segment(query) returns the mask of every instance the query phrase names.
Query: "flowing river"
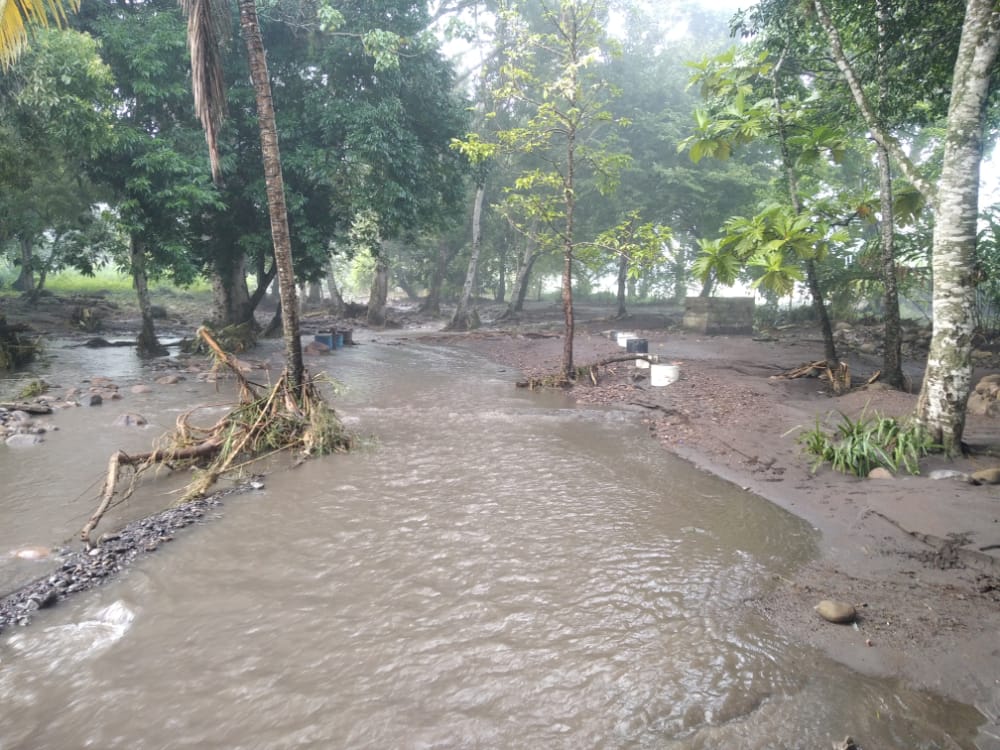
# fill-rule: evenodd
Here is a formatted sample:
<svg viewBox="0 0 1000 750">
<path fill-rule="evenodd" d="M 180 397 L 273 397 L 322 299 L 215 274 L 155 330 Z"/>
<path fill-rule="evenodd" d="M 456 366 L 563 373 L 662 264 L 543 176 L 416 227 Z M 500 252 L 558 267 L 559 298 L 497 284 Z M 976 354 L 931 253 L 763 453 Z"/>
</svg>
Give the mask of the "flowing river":
<svg viewBox="0 0 1000 750">
<path fill-rule="evenodd" d="M 0 633 L 0 749 L 153 748 L 827 748 L 850 733 L 867 749 L 974 747 L 981 716 L 975 709 L 851 671 L 783 638 L 779 625 L 758 615 L 748 601 L 816 553 L 817 535 L 807 524 L 763 501 L 665 454 L 629 414 L 575 407 L 558 394 L 529 394 L 513 388 L 516 373 L 461 352 L 404 342 L 370 343 L 318 359 L 343 386 L 335 404 L 353 431 L 370 438 L 356 451 L 269 473 L 264 490 L 227 498 L 220 519 L 189 531 L 109 584 L 39 613 L 31 627 Z M 5 548 L 62 541 L 79 528 L 91 509 L 111 449 L 139 450 L 194 402 L 220 401 L 212 385 L 190 382 L 105 406 L 95 430 L 94 408 L 61 412 L 51 420 L 62 427 L 43 445 L 17 451 L 0 446 L 0 579 L 9 585 L 45 564 L 4 559 Z M 141 515 L 169 503 L 168 481 L 146 483 L 126 513 Z M 121 411 L 142 411 L 156 428 L 128 433 L 105 426 Z M 128 385 L 144 374 L 126 358 L 121 366 L 73 362 L 71 368 L 97 367 Z M 128 349 L 86 354 L 129 358 Z"/>
</svg>

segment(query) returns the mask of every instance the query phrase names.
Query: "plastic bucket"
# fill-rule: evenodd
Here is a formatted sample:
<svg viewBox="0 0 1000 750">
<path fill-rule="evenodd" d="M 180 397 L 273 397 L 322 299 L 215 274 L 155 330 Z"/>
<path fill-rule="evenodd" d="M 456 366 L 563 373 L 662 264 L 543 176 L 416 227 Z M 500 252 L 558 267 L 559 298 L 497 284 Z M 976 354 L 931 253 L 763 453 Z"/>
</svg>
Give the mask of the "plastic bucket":
<svg viewBox="0 0 1000 750">
<path fill-rule="evenodd" d="M 332 350 L 335 345 L 334 334 L 325 333 L 323 334 L 318 334 L 314 336 L 314 341 L 323 345 Z"/>
<path fill-rule="evenodd" d="M 666 386 L 676 382 L 679 378 L 679 366 L 670 364 L 652 364 L 650 368 L 650 384 L 657 387 Z"/>
<path fill-rule="evenodd" d="M 334 349 L 339 349 L 343 348 L 344 344 L 344 338 L 343 333 L 339 331 L 333 334 Z"/>
<path fill-rule="evenodd" d="M 617 343 L 619 347 L 626 348 L 628 339 L 632 339 L 637 338 L 636 333 L 632 332 L 617 332 Z"/>
</svg>

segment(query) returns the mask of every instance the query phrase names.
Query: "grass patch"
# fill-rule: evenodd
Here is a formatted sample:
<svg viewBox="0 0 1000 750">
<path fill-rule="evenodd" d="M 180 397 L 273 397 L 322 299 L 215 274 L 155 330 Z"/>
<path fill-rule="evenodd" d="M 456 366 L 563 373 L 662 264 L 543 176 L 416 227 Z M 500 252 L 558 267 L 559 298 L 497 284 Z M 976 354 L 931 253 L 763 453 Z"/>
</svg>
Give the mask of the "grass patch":
<svg viewBox="0 0 1000 750">
<path fill-rule="evenodd" d="M 814 458 L 813 472 L 828 462 L 834 470 L 864 478 L 875 468 L 882 467 L 894 473 L 904 470 L 913 475 L 919 474 L 919 459 L 942 449 L 930 437 L 926 430 L 916 424 L 901 422 L 895 418 L 864 412 L 855 420 L 841 413 L 841 421 L 833 432 L 825 431 L 818 416 L 815 427 L 799 434 L 798 440 L 804 452 Z"/>
</svg>

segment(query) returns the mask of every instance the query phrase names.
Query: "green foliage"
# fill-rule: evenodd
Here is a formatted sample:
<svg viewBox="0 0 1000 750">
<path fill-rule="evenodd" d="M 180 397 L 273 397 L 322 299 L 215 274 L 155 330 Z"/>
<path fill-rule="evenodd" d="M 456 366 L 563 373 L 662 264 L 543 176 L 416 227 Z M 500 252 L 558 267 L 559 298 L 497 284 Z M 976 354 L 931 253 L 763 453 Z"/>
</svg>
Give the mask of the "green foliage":
<svg viewBox="0 0 1000 750">
<path fill-rule="evenodd" d="M 902 469 L 913 475 L 919 474 L 919 459 L 942 449 L 932 439 L 924 428 L 916 424 L 905 424 L 894 418 L 864 412 L 855 420 L 841 413 L 841 421 L 832 434 L 823 428 L 818 416 L 815 427 L 801 433 L 797 438 L 805 453 L 814 457 L 813 471 L 828 462 L 834 470 L 864 478 L 875 468 L 880 467 L 896 472 Z"/>
</svg>

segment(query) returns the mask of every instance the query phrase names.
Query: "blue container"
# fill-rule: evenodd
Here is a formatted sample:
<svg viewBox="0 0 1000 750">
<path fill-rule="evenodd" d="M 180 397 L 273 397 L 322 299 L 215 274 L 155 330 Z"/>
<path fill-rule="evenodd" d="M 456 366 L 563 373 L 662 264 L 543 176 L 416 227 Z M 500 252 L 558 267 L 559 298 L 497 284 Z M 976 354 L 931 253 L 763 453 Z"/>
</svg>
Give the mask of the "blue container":
<svg viewBox="0 0 1000 750">
<path fill-rule="evenodd" d="M 335 340 L 333 334 L 318 334 L 314 336 L 314 341 L 324 345 L 328 348 L 332 350 L 335 348 Z"/>
<path fill-rule="evenodd" d="M 344 346 L 344 336 L 342 332 L 336 332 L 333 336 L 333 348 L 338 349 L 342 349 Z"/>
</svg>

